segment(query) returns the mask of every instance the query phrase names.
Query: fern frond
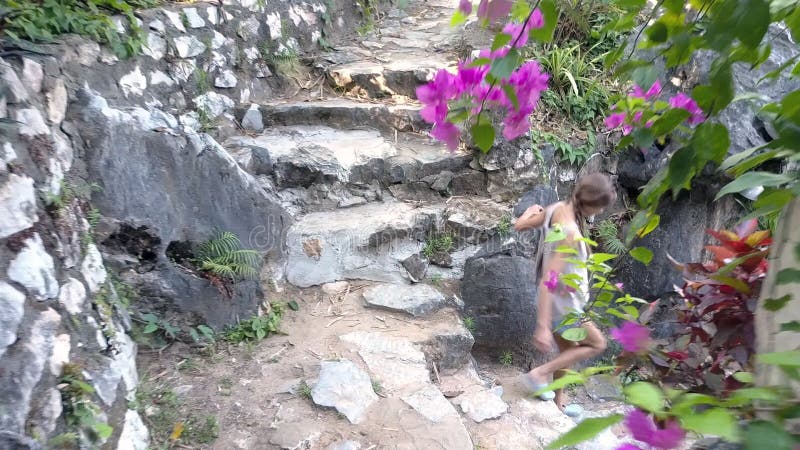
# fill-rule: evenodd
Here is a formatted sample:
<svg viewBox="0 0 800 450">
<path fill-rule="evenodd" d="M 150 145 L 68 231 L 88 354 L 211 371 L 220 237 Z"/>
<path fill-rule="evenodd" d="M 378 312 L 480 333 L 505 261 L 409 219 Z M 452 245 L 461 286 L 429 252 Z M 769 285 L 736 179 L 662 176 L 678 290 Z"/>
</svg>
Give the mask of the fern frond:
<svg viewBox="0 0 800 450">
<path fill-rule="evenodd" d="M 625 252 L 627 248 L 619 237 L 619 231 L 617 225 L 612 221 L 607 219 L 599 223 L 596 230 L 599 239 L 603 244 L 603 245 L 608 252 L 616 254 L 621 254 Z"/>
<path fill-rule="evenodd" d="M 224 232 L 219 232 L 211 239 L 200 244 L 198 251 L 198 255 L 200 259 L 213 259 L 237 250 L 241 248 L 241 244 L 238 237 L 234 233 L 223 231 Z"/>
</svg>

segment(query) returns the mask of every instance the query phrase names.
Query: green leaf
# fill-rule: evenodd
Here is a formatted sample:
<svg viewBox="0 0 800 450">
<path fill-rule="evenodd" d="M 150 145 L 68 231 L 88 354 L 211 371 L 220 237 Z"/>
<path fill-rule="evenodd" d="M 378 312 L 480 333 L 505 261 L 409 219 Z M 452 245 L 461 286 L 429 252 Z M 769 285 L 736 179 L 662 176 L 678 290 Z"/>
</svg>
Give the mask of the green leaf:
<svg viewBox="0 0 800 450">
<path fill-rule="evenodd" d="M 491 49 L 493 51 L 497 50 L 506 45 L 510 43 L 512 39 L 512 36 L 504 33 L 498 33 L 495 37 Z"/>
<path fill-rule="evenodd" d="M 152 333 L 158 330 L 158 326 L 156 323 L 150 322 L 145 327 L 143 331 L 143 333 L 148 334 Z"/>
<path fill-rule="evenodd" d="M 796 439 L 785 431 L 784 428 L 775 423 L 766 421 L 753 421 L 748 424 L 744 434 L 744 450 L 764 450 L 766 444 L 770 450 L 791 450 L 795 447 Z"/>
<path fill-rule="evenodd" d="M 767 144 L 758 146 L 752 147 L 732 155 L 724 160 L 720 165 L 720 170 L 726 171 L 737 165 L 748 158 L 754 153 L 758 151 L 767 147 Z"/>
<path fill-rule="evenodd" d="M 107 424 L 102 422 L 94 422 L 93 429 L 102 440 L 108 439 L 113 433 L 113 428 Z"/>
<path fill-rule="evenodd" d="M 658 71 L 653 65 L 644 66 L 638 67 L 634 69 L 631 75 L 632 81 L 640 86 L 644 89 L 653 85 L 653 83 L 657 80 L 658 76 Z"/>
<path fill-rule="evenodd" d="M 712 161 L 718 164 L 724 159 L 730 145 L 730 140 L 727 129 L 724 125 L 708 122 L 704 122 L 698 126 L 690 141 L 692 147 L 698 157 L 699 163 L 694 165 L 697 170 L 703 169 L 707 161 Z"/>
<path fill-rule="evenodd" d="M 728 184 L 721 189 L 715 198 L 717 200 L 725 195 L 733 193 L 737 193 L 756 186 L 778 186 L 794 180 L 792 176 L 784 174 L 778 174 L 767 172 L 749 172 L 741 176 Z"/>
<path fill-rule="evenodd" d="M 795 320 L 790 322 L 782 323 L 780 326 L 780 331 L 783 332 L 800 332 L 800 321 Z"/>
<path fill-rule="evenodd" d="M 774 403 L 781 400 L 781 396 L 772 388 L 748 387 L 735 390 L 728 398 L 725 403 L 728 407 L 738 407 L 754 403 L 755 402 L 767 402 Z"/>
<path fill-rule="evenodd" d="M 752 373 L 750 372 L 738 372 L 734 374 L 733 373 L 733 378 L 739 382 L 751 384 L 752 383 L 754 378 Z"/>
<path fill-rule="evenodd" d="M 461 11 L 460 10 L 456 10 L 456 11 L 451 19 L 450 24 L 451 27 L 454 27 L 463 24 L 467 21 L 468 17 L 468 16 Z"/>
<path fill-rule="evenodd" d="M 667 41 L 669 33 L 667 27 L 662 21 L 657 21 L 647 28 L 645 32 L 649 40 L 656 43 L 663 43 Z"/>
<path fill-rule="evenodd" d="M 795 11 L 784 20 L 789 29 L 793 38 L 797 42 L 800 38 L 800 8 L 795 7 Z"/>
<path fill-rule="evenodd" d="M 690 113 L 686 110 L 681 108 L 674 108 L 667 111 L 653 123 L 651 130 L 655 136 L 664 136 L 672 131 L 680 124 L 690 117 Z"/>
<path fill-rule="evenodd" d="M 545 238 L 545 243 L 557 242 L 566 239 L 567 236 L 562 227 L 557 224 L 551 228 L 548 232 Z"/>
<path fill-rule="evenodd" d="M 585 340 L 588 334 L 584 328 L 581 327 L 569 328 L 565 330 L 560 335 L 565 339 L 569 341 L 578 342 Z"/>
<path fill-rule="evenodd" d="M 720 408 L 712 408 L 702 413 L 696 414 L 687 414 L 680 417 L 681 423 L 684 429 L 697 432 L 703 435 L 712 435 L 719 436 L 729 441 L 734 442 L 738 442 L 738 428 L 736 419 L 731 413 L 724 409 Z"/>
<path fill-rule="evenodd" d="M 287 305 L 292 311 L 297 311 L 300 309 L 299 305 L 296 300 L 292 300 L 288 302 Z"/>
<path fill-rule="evenodd" d="M 783 284 L 800 283 L 800 269 L 792 268 L 786 268 L 778 272 L 776 280 L 776 284 L 781 285 Z"/>
<path fill-rule="evenodd" d="M 785 307 L 787 303 L 791 300 L 791 295 L 787 294 L 780 298 L 776 299 L 766 299 L 764 302 L 764 309 L 774 312 L 779 310 Z"/>
<path fill-rule="evenodd" d="M 471 128 L 472 136 L 477 146 L 486 154 L 493 146 L 495 138 L 495 129 L 491 124 L 485 123 L 480 123 L 475 125 Z"/>
<path fill-rule="evenodd" d="M 517 94 L 513 86 L 506 84 L 502 84 L 502 88 L 509 100 L 512 104 L 514 106 L 515 110 L 519 110 L 519 102 Z"/>
<path fill-rule="evenodd" d="M 587 418 L 583 420 L 568 432 L 559 437 L 557 440 L 549 444 L 546 449 L 559 449 L 565 447 L 571 446 L 590 439 L 594 437 L 602 431 L 620 422 L 625 417 L 621 414 L 614 414 L 610 416 L 597 418 Z"/>
<path fill-rule="evenodd" d="M 489 73 L 493 76 L 499 79 L 503 79 L 508 77 L 519 67 L 521 60 L 519 53 L 516 49 L 511 49 L 507 55 L 502 58 L 494 60 Z"/>
<path fill-rule="evenodd" d="M 674 153 L 670 159 L 668 165 L 668 178 L 670 187 L 673 193 L 673 199 L 675 199 L 682 189 L 690 189 L 691 185 L 691 181 L 696 172 L 694 168 L 695 164 L 695 150 L 691 147 L 683 147 Z"/>
<path fill-rule="evenodd" d="M 663 410 L 664 404 L 664 395 L 661 389 L 650 383 L 646 382 L 635 382 L 625 387 L 624 392 L 629 403 L 644 410 L 652 412 L 659 412 Z"/>
<path fill-rule="evenodd" d="M 539 8 L 542 13 L 544 21 L 543 28 L 531 29 L 529 35 L 531 39 L 541 42 L 549 42 L 552 40 L 559 14 L 554 0 L 541 0 L 539 3 Z"/>
<path fill-rule="evenodd" d="M 561 389 L 570 385 L 580 384 L 584 384 L 586 380 L 584 376 L 578 373 L 574 372 L 569 372 L 564 375 L 556 379 L 550 384 L 535 393 L 537 395 L 548 391 Z"/>
<path fill-rule="evenodd" d="M 758 354 L 757 359 L 760 363 L 780 366 L 795 367 L 800 367 L 800 351 L 796 350 L 788 351 L 770 353 Z"/>
<path fill-rule="evenodd" d="M 649 265 L 653 258 L 653 252 L 647 248 L 643 247 L 635 247 L 630 252 L 631 257 L 644 264 L 645 265 Z"/>
<path fill-rule="evenodd" d="M 478 58 L 474 60 L 467 65 L 467 68 L 482 67 L 480 66 L 490 65 L 493 61 L 492 59 L 483 57 L 485 58 Z"/>
</svg>

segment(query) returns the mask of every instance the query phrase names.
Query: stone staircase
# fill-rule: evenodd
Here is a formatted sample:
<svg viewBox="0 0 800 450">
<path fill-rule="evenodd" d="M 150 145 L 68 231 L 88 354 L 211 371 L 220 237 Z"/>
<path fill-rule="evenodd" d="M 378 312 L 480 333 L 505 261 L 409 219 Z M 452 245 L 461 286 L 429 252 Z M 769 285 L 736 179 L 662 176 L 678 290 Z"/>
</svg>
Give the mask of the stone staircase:
<svg viewBox="0 0 800 450">
<path fill-rule="evenodd" d="M 414 90 L 438 69 L 455 65 L 459 31 L 448 26 L 457 1 L 414 2 L 404 11 L 390 10 L 376 35 L 367 36 L 359 45 L 341 47 L 321 56 L 315 64 L 335 90 L 346 97 L 295 99 L 237 109 L 236 117 L 248 133 L 228 138 L 222 146 L 294 215 L 286 237 L 287 262 L 283 273 L 289 284 L 276 286 L 279 293 L 301 297 L 307 317 L 292 316 L 283 324 L 290 336 L 271 339 L 270 348 L 288 348 L 273 368 L 272 379 L 293 380 L 281 389 L 265 388 L 263 402 L 247 414 L 269 420 L 269 425 L 236 431 L 238 438 L 222 436 L 214 448 L 351 449 L 540 449 L 575 424 L 550 403 L 533 400 L 514 381 L 519 369 L 477 363 L 470 353 L 474 340 L 462 321 L 458 286 L 465 261 L 491 239 L 504 239 L 513 204 L 488 196 L 486 172 L 475 162 L 482 158 L 467 152 L 451 153 L 425 135 Z M 423 250 L 428 242 L 445 235 L 455 244 L 446 261 L 430 261 Z M 612 449 L 622 441 L 610 430 L 584 448 Z M 302 382 L 310 386 L 311 403 L 299 397 Z M 472 41 L 488 43 L 488 37 L 474 33 Z"/>
</svg>

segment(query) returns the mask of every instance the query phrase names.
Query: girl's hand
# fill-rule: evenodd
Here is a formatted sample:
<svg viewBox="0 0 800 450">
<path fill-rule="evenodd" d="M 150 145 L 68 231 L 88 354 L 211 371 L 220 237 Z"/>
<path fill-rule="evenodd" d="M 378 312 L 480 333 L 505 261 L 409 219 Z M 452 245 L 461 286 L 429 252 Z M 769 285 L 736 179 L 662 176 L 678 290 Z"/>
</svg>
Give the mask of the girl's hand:
<svg viewBox="0 0 800 450">
<path fill-rule="evenodd" d="M 544 327 L 537 327 L 534 335 L 533 342 L 536 349 L 543 353 L 550 353 L 553 351 L 553 347 L 555 343 L 551 330 Z"/>
<path fill-rule="evenodd" d="M 514 226 L 516 231 L 522 231 L 531 228 L 537 227 L 541 225 L 544 219 L 543 217 L 536 217 L 542 215 L 544 212 L 544 208 L 537 204 L 535 204 L 526 209 L 526 210 L 517 220 Z"/>
</svg>

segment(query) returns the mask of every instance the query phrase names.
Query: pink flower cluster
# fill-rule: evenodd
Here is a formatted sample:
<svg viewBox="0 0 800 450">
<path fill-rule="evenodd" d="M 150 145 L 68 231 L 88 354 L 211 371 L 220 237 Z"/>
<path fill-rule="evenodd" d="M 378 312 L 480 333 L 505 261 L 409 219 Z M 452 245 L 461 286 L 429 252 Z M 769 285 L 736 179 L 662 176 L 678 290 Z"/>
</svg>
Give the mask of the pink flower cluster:
<svg viewBox="0 0 800 450">
<path fill-rule="evenodd" d="M 620 111 L 611 113 L 605 120 L 606 129 L 614 129 L 622 126 L 622 135 L 629 135 L 635 127 L 643 127 L 648 128 L 652 126 L 654 121 L 650 120 L 643 124 L 642 121 L 643 111 L 637 111 L 632 114 Z M 687 121 L 688 125 L 697 125 L 705 120 L 704 113 L 693 99 L 684 93 L 679 93 L 669 99 L 669 104 L 671 108 L 677 108 L 684 109 L 691 114 Z M 628 96 L 644 100 L 648 102 L 655 99 L 661 94 L 662 88 L 660 83 L 657 79 L 653 84 L 646 92 L 639 86 L 635 84 Z M 617 105 L 612 105 L 612 111 L 616 109 Z"/>
<path fill-rule="evenodd" d="M 620 328 L 614 328 L 610 330 L 611 337 L 620 343 L 625 351 L 637 353 L 647 350 L 650 343 L 650 337 L 648 328 L 631 321 L 625 321 Z"/>
<path fill-rule="evenodd" d="M 676 448 L 680 445 L 685 436 L 685 432 L 675 420 L 668 420 L 665 424 L 663 428 L 659 428 L 650 416 L 641 410 L 635 409 L 626 416 L 625 423 L 635 439 L 639 441 L 647 444 L 652 448 L 663 450 L 668 450 Z M 642 450 L 638 446 L 631 444 L 624 444 L 615 450 Z"/>
<path fill-rule="evenodd" d="M 473 61 L 467 61 L 459 64 L 455 75 L 444 69 L 439 70 L 428 84 L 416 88 L 417 97 L 424 106 L 421 112 L 422 119 L 433 125 L 431 136 L 445 143 L 452 152 L 457 148 L 460 138 L 460 129 L 448 119 L 449 103 L 456 100 L 466 100 L 475 107 L 469 113 L 476 115 L 482 113 L 481 108 L 505 110 L 503 136 L 510 141 L 522 135 L 530 128 L 528 117 L 534 110 L 542 92 L 547 88 L 548 75 L 542 72 L 538 63 L 534 61 L 525 62 L 508 77 L 492 85 L 485 80 L 490 70 L 490 64 L 472 66 Z M 484 50 L 479 54 L 479 58 L 499 59 L 505 57 L 513 47 L 519 47 L 527 43 L 530 30 L 543 26 L 543 15 L 537 8 L 532 14 L 526 24 L 508 23 L 502 31 L 512 37 L 510 43 L 494 51 Z M 510 88 L 516 95 L 517 106 L 508 95 L 503 87 Z"/>
</svg>

